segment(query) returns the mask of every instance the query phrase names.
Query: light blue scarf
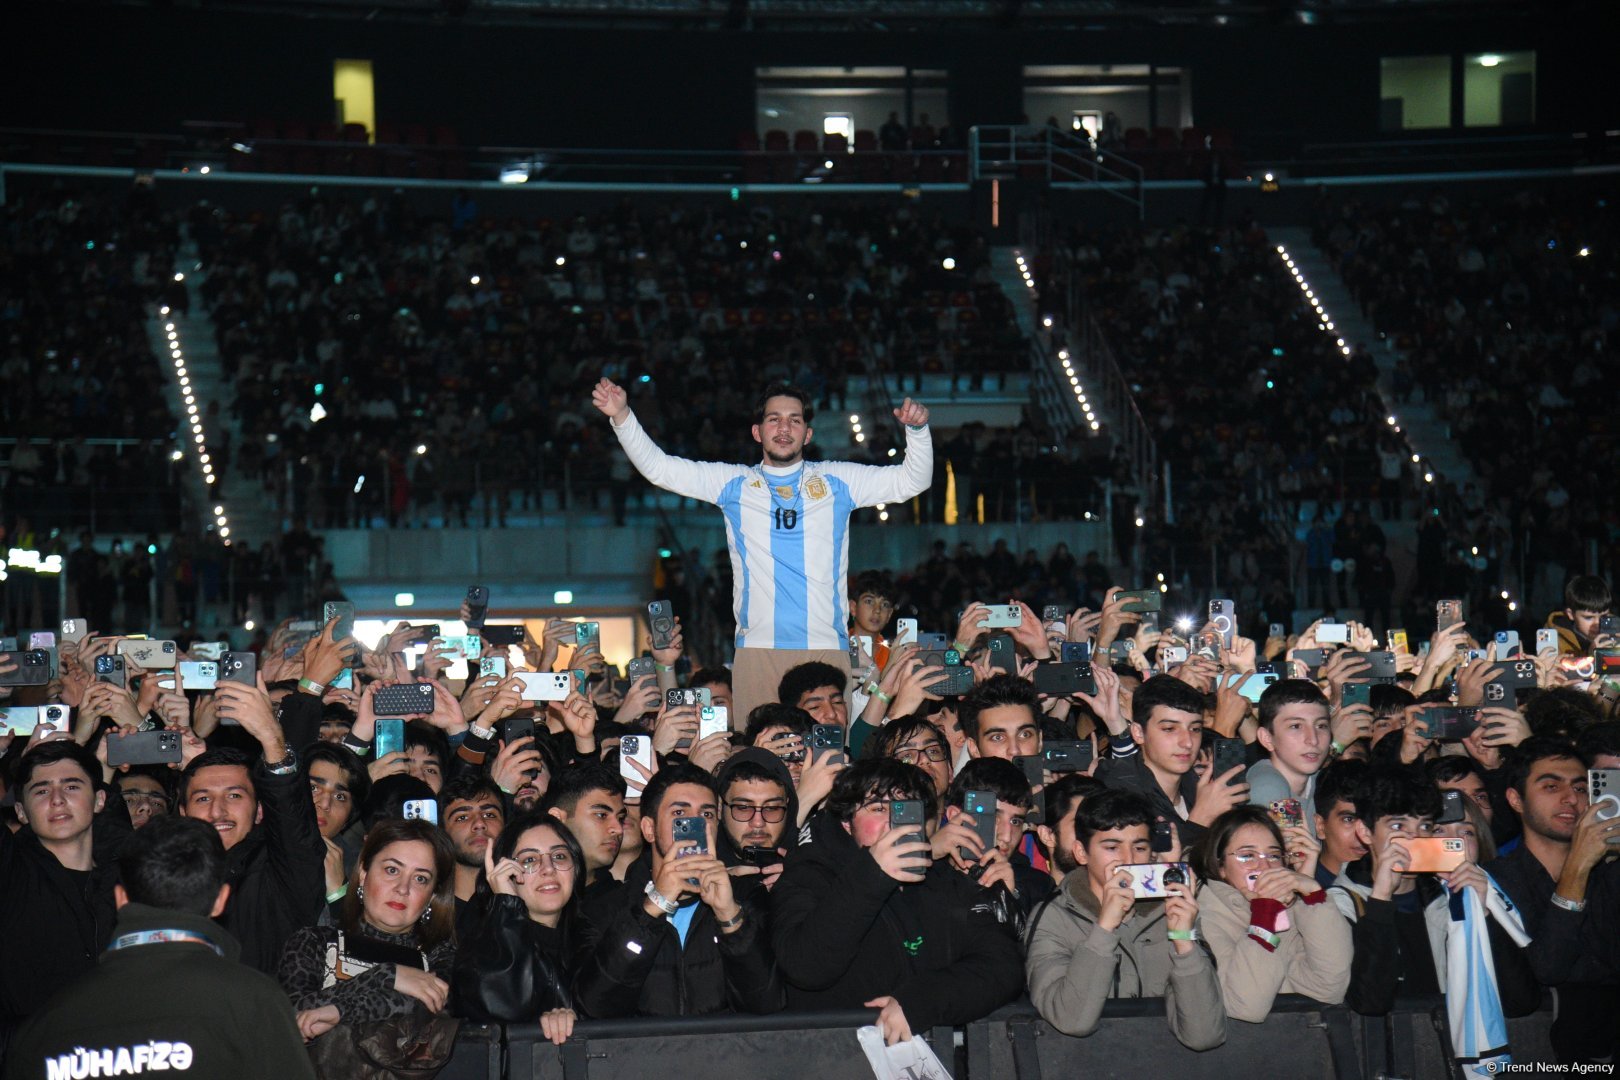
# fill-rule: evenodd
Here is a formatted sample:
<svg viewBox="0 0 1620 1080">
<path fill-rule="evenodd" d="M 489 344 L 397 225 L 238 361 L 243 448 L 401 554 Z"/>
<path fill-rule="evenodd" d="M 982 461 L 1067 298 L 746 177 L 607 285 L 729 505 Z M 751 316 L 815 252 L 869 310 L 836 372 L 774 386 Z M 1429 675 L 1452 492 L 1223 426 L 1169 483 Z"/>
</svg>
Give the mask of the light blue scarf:
<svg viewBox="0 0 1620 1080">
<path fill-rule="evenodd" d="M 1446 907 L 1446 1000 L 1454 1057 L 1465 1077 L 1495 1080 L 1505 1071 L 1502 1066 L 1511 1062 L 1507 1029 L 1496 979 L 1487 919 L 1494 918 L 1521 947 L 1529 943 L 1519 910 L 1487 873 L 1487 898 L 1483 906 L 1475 890 L 1465 887 L 1459 892 L 1449 892 Z"/>
</svg>

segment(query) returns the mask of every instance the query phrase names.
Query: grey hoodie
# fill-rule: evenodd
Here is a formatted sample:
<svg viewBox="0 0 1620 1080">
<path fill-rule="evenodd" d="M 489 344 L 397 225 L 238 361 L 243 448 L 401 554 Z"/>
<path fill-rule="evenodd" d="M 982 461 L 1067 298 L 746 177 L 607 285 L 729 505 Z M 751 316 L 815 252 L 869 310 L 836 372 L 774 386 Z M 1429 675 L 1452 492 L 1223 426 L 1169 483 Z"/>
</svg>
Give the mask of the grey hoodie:
<svg viewBox="0 0 1620 1080">
<path fill-rule="evenodd" d="M 1055 1029 L 1073 1036 L 1087 1036 L 1097 1029 L 1104 1004 L 1110 998 L 1165 997 L 1169 1029 L 1186 1048 L 1202 1051 L 1221 1045 L 1226 1039 L 1226 1015 L 1217 974 L 1209 952 L 1201 943 L 1188 955 L 1177 954 L 1168 938 L 1163 903 L 1139 900 L 1117 930 L 1108 931 L 1096 925 L 1100 909 L 1083 865 L 1066 876 L 1058 893 L 1033 915 L 1026 940 L 1026 974 L 1030 998 L 1043 1019 Z"/>
</svg>

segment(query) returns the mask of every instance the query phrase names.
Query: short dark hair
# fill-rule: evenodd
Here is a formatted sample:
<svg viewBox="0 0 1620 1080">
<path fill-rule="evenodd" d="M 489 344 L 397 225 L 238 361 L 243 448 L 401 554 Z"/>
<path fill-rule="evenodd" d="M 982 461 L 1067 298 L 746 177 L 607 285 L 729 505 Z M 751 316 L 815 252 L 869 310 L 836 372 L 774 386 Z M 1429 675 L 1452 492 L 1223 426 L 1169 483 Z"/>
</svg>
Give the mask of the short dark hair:
<svg viewBox="0 0 1620 1080">
<path fill-rule="evenodd" d="M 1064 773 L 1044 789 L 1044 816 L 1046 824 L 1055 829 L 1074 799 L 1087 800 L 1107 789 L 1103 782 L 1083 772 Z"/>
<path fill-rule="evenodd" d="M 688 680 L 688 687 L 694 687 L 711 686 L 717 684 L 723 685 L 730 689 L 733 685 L 733 678 L 730 670 L 723 667 L 706 667 L 693 672 Z"/>
<path fill-rule="evenodd" d="M 926 773 L 917 766 L 890 758 L 868 758 L 862 759 L 838 774 L 825 804 L 826 811 L 842 823 L 849 823 L 860 806 L 875 799 L 911 799 L 923 802 L 925 821 L 937 820 L 938 805 L 933 786 Z"/>
<path fill-rule="evenodd" d="M 1150 827 L 1155 817 L 1153 807 L 1146 797 L 1134 791 L 1122 789 L 1107 789 L 1085 799 L 1076 813 L 1075 824 L 1076 839 L 1084 847 L 1095 833 L 1139 825 Z"/>
<path fill-rule="evenodd" d="M 1620 721 L 1609 721 L 1588 726 L 1580 732 L 1576 745 L 1583 760 L 1590 768 L 1598 755 L 1613 755 L 1620 756 Z"/>
<path fill-rule="evenodd" d="M 1566 584 L 1564 591 L 1564 607 L 1571 611 L 1592 611 L 1604 613 L 1609 611 L 1613 603 L 1612 592 L 1609 585 L 1603 578 L 1593 575 L 1578 575 L 1570 578 Z"/>
<path fill-rule="evenodd" d="M 189 796 L 189 784 L 199 770 L 206 768 L 224 766 L 240 767 L 247 770 L 251 781 L 253 769 L 253 760 L 243 751 L 230 747 L 222 747 L 207 750 L 192 760 L 183 770 L 177 798 L 183 804 Z M 255 783 L 255 794 L 257 797 L 257 787 Z"/>
<path fill-rule="evenodd" d="M 1314 791 L 1314 801 L 1317 811 L 1325 816 L 1340 802 L 1355 804 L 1355 790 L 1371 767 L 1367 762 L 1357 759 L 1349 758 L 1332 761 L 1318 773 Z"/>
<path fill-rule="evenodd" d="M 382 778 L 373 785 L 367 800 L 361 807 L 361 817 L 368 831 L 375 828 L 379 823 L 395 820 L 404 820 L 404 803 L 411 801 L 436 801 L 438 797 L 424 780 L 406 773 L 397 773 Z"/>
<path fill-rule="evenodd" d="M 103 785 L 101 766 L 90 749 L 71 739 L 55 739 L 39 744 L 24 754 L 18 762 L 14 787 L 19 793 L 28 785 L 34 772 L 42 767 L 66 760 L 74 761 L 84 771 L 92 786 L 92 791 L 101 789 Z"/>
<path fill-rule="evenodd" d="M 1305 679 L 1283 679 L 1274 683 L 1263 692 L 1258 703 L 1258 725 L 1270 731 L 1277 714 L 1283 707 L 1295 704 L 1320 705 L 1325 708 L 1330 707 L 1327 698 L 1315 683 Z"/>
<path fill-rule="evenodd" d="M 806 427 L 810 427 L 813 421 L 814 409 L 810 395 L 805 391 L 795 386 L 780 382 L 768 386 L 758 397 L 754 413 L 753 423 L 757 425 L 763 423 L 768 402 L 775 397 L 791 397 L 797 399 L 800 403 Z"/>
<path fill-rule="evenodd" d="M 437 759 L 442 777 L 448 774 L 451 755 L 448 739 L 444 733 L 438 729 L 428 726 L 425 722 L 413 720 L 404 724 L 405 734 L 404 750 L 408 750 L 413 747 L 423 747 Z"/>
<path fill-rule="evenodd" d="M 784 787 L 788 794 L 792 794 L 790 785 L 784 778 L 784 774 L 770 768 L 758 761 L 743 758 L 733 763 L 728 763 L 725 769 L 725 789 L 721 793 L 722 798 L 733 783 L 740 781 L 766 782 Z"/>
<path fill-rule="evenodd" d="M 1369 690 L 1368 703 L 1375 718 L 1383 718 L 1403 711 L 1407 708 L 1418 703 L 1417 696 L 1406 688 L 1390 684 L 1373 684 Z"/>
<path fill-rule="evenodd" d="M 1233 835 L 1244 826 L 1255 825 L 1263 827 L 1285 853 L 1287 848 L 1280 829 L 1265 808 L 1255 805 L 1240 805 L 1220 814 L 1211 824 L 1190 855 L 1194 871 L 1205 880 L 1221 880 L 1220 869 Z"/>
<path fill-rule="evenodd" d="M 713 794 L 717 803 L 722 799 L 715 777 L 707 771 L 689 762 L 661 767 L 648 782 L 641 796 L 641 813 L 644 818 L 656 818 L 662 802 L 669 789 L 677 784 L 690 784 L 700 786 Z"/>
<path fill-rule="evenodd" d="M 1144 726 L 1149 720 L 1155 707 L 1161 706 L 1202 716 L 1205 702 L 1204 695 L 1186 683 L 1168 674 L 1154 676 L 1144 681 L 1132 695 L 1132 721 Z"/>
<path fill-rule="evenodd" d="M 915 714 L 910 716 L 895 719 L 886 724 L 870 736 L 863 749 L 862 757 L 893 757 L 896 749 L 917 735 L 924 734 L 934 737 L 949 755 L 950 750 L 949 741 L 938 725 L 925 716 Z"/>
<path fill-rule="evenodd" d="M 848 681 L 847 674 L 830 664 L 817 661 L 811 661 L 791 667 L 781 678 L 778 688 L 778 703 L 795 707 L 805 693 L 826 686 L 835 687 L 841 694 L 845 691 Z"/>
<path fill-rule="evenodd" d="M 757 706 L 749 714 L 743 737 L 744 744 L 752 746 L 763 732 L 774 727 L 786 728 L 804 737 L 808 736 L 814 723 L 813 718 L 806 712 L 796 706 L 772 702 Z"/>
<path fill-rule="evenodd" d="M 123 792 L 122 781 L 133 778 L 145 778 L 153 780 L 159 784 L 166 799 L 172 805 L 178 781 L 178 773 L 171 769 L 161 765 L 133 765 L 126 771 L 115 772 L 111 784 L 114 791 Z"/>
<path fill-rule="evenodd" d="M 1527 785 L 1536 762 L 1551 759 L 1570 759 L 1584 763 L 1574 744 L 1566 740 L 1544 735 L 1532 735 L 1509 751 L 1504 764 L 1503 777 L 1507 787 L 1518 791 L 1522 798 L 1527 792 Z"/>
<path fill-rule="evenodd" d="M 441 823 L 446 819 L 450 805 L 458 800 L 477 804 L 481 798 L 487 798 L 502 807 L 503 819 L 507 811 L 507 802 L 505 794 L 488 774 L 479 772 L 466 772 L 449 779 L 443 784 L 438 796 Z"/>
<path fill-rule="evenodd" d="M 849 584 L 849 597 L 852 603 L 858 601 L 863 595 L 875 595 L 894 603 L 898 598 L 898 591 L 888 573 L 878 570 L 866 570 L 852 577 Z"/>
<path fill-rule="evenodd" d="M 1353 799 L 1357 817 L 1371 830 L 1381 818 L 1403 816 L 1437 818 L 1442 811 L 1443 803 L 1438 786 L 1417 767 L 1397 765 L 1379 765 L 1371 768 L 1356 789 Z"/>
<path fill-rule="evenodd" d="M 1457 783 L 1471 776 L 1483 779 L 1483 774 L 1475 762 L 1465 755 L 1444 755 L 1423 763 L 1422 767 L 1427 776 L 1438 785 L 1446 783 Z"/>
<path fill-rule="evenodd" d="M 356 721 L 355 711 L 342 702 L 327 702 L 322 706 L 320 724 L 339 723 L 352 727 Z"/>
<path fill-rule="evenodd" d="M 556 807 L 571 816 L 580 801 L 589 794 L 596 791 L 605 791 L 623 798 L 627 790 L 624 778 L 598 763 L 581 767 L 566 769 L 553 778 L 549 786 L 544 804 L 546 808 Z"/>
<path fill-rule="evenodd" d="M 1002 673 L 989 678 L 960 699 L 957 714 L 962 731 L 969 740 L 977 740 L 979 715 L 986 709 L 1009 706 L 1023 706 L 1030 710 L 1032 720 L 1037 722 L 1041 719 L 1040 697 L 1031 682 L 1009 673 Z"/>
<path fill-rule="evenodd" d="M 318 741 L 302 749 L 299 756 L 300 774 L 308 781 L 312 764 L 323 760 L 339 766 L 346 774 L 350 795 L 351 805 L 357 807 L 364 803 L 369 794 L 371 783 L 367 767 L 356 754 L 345 746 L 328 742 Z"/>
<path fill-rule="evenodd" d="M 201 820 L 172 815 L 156 817 L 126 840 L 118 858 L 120 881 L 131 902 L 208 918 L 226 877 L 226 854 L 217 830 Z"/>
<path fill-rule="evenodd" d="M 1604 717 L 1601 705 L 1590 695 L 1570 687 L 1557 687 L 1537 692 L 1525 705 L 1523 711 L 1526 720 L 1534 734 L 1574 739 L 1585 727 L 1602 721 Z"/>
<path fill-rule="evenodd" d="M 992 792 L 1000 802 L 1027 809 L 1034 806 L 1034 798 L 1031 787 L 1021 767 L 1001 757 L 971 759 L 956 775 L 945 795 L 947 805 L 960 805 L 966 793 L 974 790 Z"/>
</svg>

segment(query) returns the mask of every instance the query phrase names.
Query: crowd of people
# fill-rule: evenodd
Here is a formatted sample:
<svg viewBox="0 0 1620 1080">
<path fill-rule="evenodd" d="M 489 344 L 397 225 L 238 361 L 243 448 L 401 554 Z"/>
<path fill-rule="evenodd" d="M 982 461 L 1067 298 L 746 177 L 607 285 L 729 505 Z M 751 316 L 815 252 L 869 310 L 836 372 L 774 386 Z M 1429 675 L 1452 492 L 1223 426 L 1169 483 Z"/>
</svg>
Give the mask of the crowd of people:
<svg viewBox="0 0 1620 1080">
<path fill-rule="evenodd" d="M 1393 383 L 1396 404 L 1422 400 L 1444 417 L 1478 478 L 1453 493 L 1458 513 L 1488 560 L 1506 567 L 1531 602 L 1555 596 L 1565 575 L 1587 566 L 1594 549 L 1600 569 L 1616 566 L 1617 520 L 1600 471 L 1567 467 L 1574 463 L 1606 460 L 1616 447 L 1606 405 L 1618 387 L 1605 347 L 1619 317 L 1611 288 L 1620 220 L 1607 190 L 1581 185 L 1462 200 L 1434 191 L 1387 203 L 1322 198 L 1317 208 L 1313 239 L 1336 260 L 1337 269 L 1372 321 L 1402 352 Z"/>
<path fill-rule="evenodd" d="M 668 420 L 673 447 L 689 456 L 729 457 L 756 390 L 774 380 L 794 380 L 834 410 L 863 408 L 845 394 L 849 378 L 871 369 L 889 372 L 907 389 L 926 373 L 949 374 L 966 386 L 1025 367 L 1028 358 L 1007 297 L 989 276 L 986 239 L 922 206 L 876 207 L 828 201 L 812 209 L 729 204 L 722 207 L 645 209 L 623 205 L 569 219 L 524 220 L 482 216 L 472 198 L 459 199 L 447 217 L 420 215 L 402 196 L 341 197 L 321 192 L 261 215 L 201 204 L 189 217 L 208 274 L 203 286 L 244 437 L 235 467 L 262 481 L 269 500 L 322 528 L 373 521 L 496 525 L 535 509 L 613 508 L 617 521 L 641 485 L 578 408 L 592 381 L 603 375 L 638 382 L 652 413 Z M 996 432 L 975 437 L 993 461 Z M 862 453 L 880 455 L 888 445 L 874 440 Z"/>
</svg>

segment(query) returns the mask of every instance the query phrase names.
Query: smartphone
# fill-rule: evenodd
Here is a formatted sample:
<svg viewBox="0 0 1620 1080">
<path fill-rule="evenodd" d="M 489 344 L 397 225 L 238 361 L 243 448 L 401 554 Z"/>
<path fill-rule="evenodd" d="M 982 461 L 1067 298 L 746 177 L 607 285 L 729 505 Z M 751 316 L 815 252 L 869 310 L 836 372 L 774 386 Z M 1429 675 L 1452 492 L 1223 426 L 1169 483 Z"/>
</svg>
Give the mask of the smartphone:
<svg viewBox="0 0 1620 1080">
<path fill-rule="evenodd" d="M 521 694 L 523 701 L 564 701 L 573 690 L 574 676 L 569 672 L 554 673 L 540 672 L 517 672 L 517 676 L 523 683 Z"/>
<path fill-rule="evenodd" d="M 344 667 L 339 670 L 338 674 L 334 676 L 328 688 L 345 689 L 353 689 L 353 669 L 349 667 Z"/>
<path fill-rule="evenodd" d="M 945 665 L 943 669 L 944 677 L 927 686 L 930 691 L 943 697 L 961 697 L 972 691 L 975 685 L 975 675 L 971 668 L 960 665 Z"/>
<path fill-rule="evenodd" d="M 837 762 L 848 762 L 845 750 L 845 730 L 838 725 L 816 724 L 811 729 L 809 747 L 812 761 L 828 757 Z"/>
<path fill-rule="evenodd" d="M 1349 644 L 1350 638 L 1349 624 L 1324 622 L 1318 625 L 1315 636 L 1317 641 L 1322 644 Z"/>
<path fill-rule="evenodd" d="M 1220 661 L 1220 653 L 1223 643 L 1221 635 L 1213 631 L 1201 631 L 1193 635 L 1190 644 L 1192 654 L 1216 661 Z"/>
<path fill-rule="evenodd" d="M 1594 768 L 1588 770 L 1588 795 L 1591 804 L 1605 803 L 1604 807 L 1596 812 L 1596 816 L 1601 820 L 1610 820 L 1620 816 L 1620 769 L 1602 769 Z"/>
<path fill-rule="evenodd" d="M 1006 604 L 1004 605 L 987 605 L 988 613 L 987 617 L 978 624 L 981 628 L 1002 629 L 1022 626 L 1022 608 L 1016 604 Z"/>
<path fill-rule="evenodd" d="M 706 819 L 701 816 L 676 817 L 672 823 L 673 857 L 692 854 L 705 855 L 709 854 Z"/>
<path fill-rule="evenodd" d="M 0 708 L 0 728 L 20 736 L 31 736 L 40 722 L 40 708 L 30 706 L 13 706 Z"/>
<path fill-rule="evenodd" d="M 1239 690 L 1240 696 L 1253 703 L 1258 704 L 1265 690 L 1280 680 L 1280 676 L 1274 673 L 1261 673 L 1257 672 L 1249 675 Z M 1222 676 L 1222 685 L 1226 687 L 1236 686 L 1245 679 L 1243 673 L 1228 673 Z"/>
<path fill-rule="evenodd" d="M 376 723 L 374 747 L 378 760 L 390 753 L 403 751 L 405 747 L 404 720 L 395 718 L 379 718 Z"/>
<path fill-rule="evenodd" d="M 874 657 L 874 642 L 871 635 L 850 635 L 848 645 L 850 666 L 852 671 L 864 671 L 869 665 L 869 658 Z"/>
<path fill-rule="evenodd" d="M 329 624 L 336 618 L 337 623 L 332 632 L 333 641 L 353 636 L 355 612 L 354 604 L 344 601 L 328 601 L 323 605 L 322 626 Z"/>
<path fill-rule="evenodd" d="M 195 642 L 188 651 L 194 660 L 202 660 L 217 661 L 221 659 L 225 652 L 229 650 L 229 644 L 225 642 Z"/>
<path fill-rule="evenodd" d="M 1137 590 L 1122 590 L 1114 594 L 1115 598 L 1124 602 L 1120 606 L 1121 612 L 1136 613 L 1160 612 L 1161 608 L 1161 595 L 1157 589 L 1141 589 Z"/>
<path fill-rule="evenodd" d="M 1395 680 L 1397 668 L 1395 652 L 1381 651 L 1357 652 L 1351 654 L 1367 662 L 1368 669 L 1355 678 L 1375 682 L 1391 683 Z"/>
<path fill-rule="evenodd" d="M 467 622 L 468 628 L 481 628 L 486 619 L 490 594 L 488 588 L 480 585 L 473 585 L 468 588 L 466 595 L 466 600 L 469 611 Z"/>
<path fill-rule="evenodd" d="M 1373 684 L 1364 682 L 1357 683 L 1345 683 L 1341 689 L 1341 707 L 1345 707 L 1357 705 L 1370 705 L 1370 693 Z"/>
<path fill-rule="evenodd" d="M 103 655 L 96 658 L 94 666 L 96 682 L 109 683 L 123 688 L 127 688 L 127 675 L 124 657 L 115 655 Z M 0 684 L 5 684 L 7 680 L 0 677 Z"/>
<path fill-rule="evenodd" d="M 177 650 L 175 641 L 134 640 L 126 639 L 118 642 L 115 650 L 118 655 L 127 657 L 130 662 L 145 669 L 173 669 L 177 658 Z"/>
<path fill-rule="evenodd" d="M 970 790 L 964 793 L 962 810 L 973 819 L 970 829 L 982 842 L 982 852 L 987 855 L 994 851 L 996 846 L 997 800 L 995 793 L 977 790 Z M 959 847 L 958 852 L 965 862 L 974 863 L 979 861 L 968 848 Z"/>
<path fill-rule="evenodd" d="M 108 765 L 115 767 L 123 765 L 178 764 L 181 760 L 181 732 L 160 729 L 147 731 L 137 731 L 124 736 L 110 731 L 106 736 Z"/>
<path fill-rule="evenodd" d="M 1456 790 L 1443 790 L 1441 794 L 1442 798 L 1442 810 L 1440 814 L 1435 820 L 1435 824 L 1446 824 L 1459 823 L 1466 820 L 1466 811 L 1463 805 L 1463 796 L 1461 792 Z"/>
<path fill-rule="evenodd" d="M 1212 776 L 1220 777 L 1235 768 L 1247 767 L 1247 748 L 1242 739 L 1232 738 L 1216 738 L 1213 742 Z M 1228 782 L 1228 787 L 1246 783 L 1245 773 L 1241 771 Z"/>
<path fill-rule="evenodd" d="M 1031 681 L 1038 692 L 1051 697 L 1065 697 L 1076 694 L 1096 695 L 1097 691 L 1092 665 L 1088 662 L 1070 663 L 1043 663 L 1036 666 Z"/>
<path fill-rule="evenodd" d="M 1168 863 L 1124 864 L 1116 868 L 1115 873 L 1123 871 L 1129 874 L 1133 896 L 1139 899 L 1165 899 L 1168 894 L 1165 886 L 1177 884 L 1185 885 L 1191 880 L 1188 864 L 1181 862 Z"/>
<path fill-rule="evenodd" d="M 988 642 L 990 666 L 1008 674 L 1017 674 L 1016 646 L 1012 637 L 1004 632 L 998 632 L 991 635 Z"/>
<path fill-rule="evenodd" d="M 1270 623 L 1268 629 L 1268 636 L 1272 638 L 1283 639 L 1285 640 L 1287 636 L 1286 629 L 1282 623 Z"/>
<path fill-rule="evenodd" d="M 1299 827 L 1304 821 L 1301 803 L 1297 800 L 1290 798 L 1271 802 L 1268 807 L 1268 814 L 1279 828 Z"/>
<path fill-rule="evenodd" d="M 402 815 L 405 820 L 423 820 L 435 825 L 439 825 L 438 800 L 430 799 L 414 799 L 404 801 L 402 805 Z"/>
<path fill-rule="evenodd" d="M 648 779 L 629 765 L 630 761 L 638 762 L 649 774 L 654 770 L 652 741 L 650 736 L 635 734 L 621 736 L 619 770 L 621 777 L 637 790 L 643 789 Z"/>
<path fill-rule="evenodd" d="M 700 740 L 714 734 L 724 734 L 730 731 L 729 709 L 724 706 L 699 706 L 699 722 L 698 739 Z"/>
<path fill-rule="evenodd" d="M 217 661 L 184 661 L 177 665 L 181 690 L 212 690 L 216 688 L 219 665 Z"/>
<path fill-rule="evenodd" d="M 1496 656 L 1498 660 L 1517 658 L 1522 654 L 1522 647 L 1520 637 L 1516 630 L 1496 631 L 1494 636 Z"/>
<path fill-rule="evenodd" d="M 1224 647 L 1229 650 L 1233 648 L 1236 632 L 1234 601 L 1227 599 L 1212 599 L 1209 604 L 1209 621 L 1221 636 Z"/>
<path fill-rule="evenodd" d="M 491 645 L 506 647 L 522 644 L 525 638 L 525 627 L 521 624 L 501 624 L 497 625 L 487 625 L 481 628 L 483 641 Z"/>
<path fill-rule="evenodd" d="M 915 841 L 925 841 L 923 803 L 919 800 L 898 799 L 890 801 L 889 823 L 891 829 L 906 829 L 905 839 Z M 923 865 L 919 869 L 919 873 L 923 871 L 930 860 L 927 852 L 923 852 L 911 861 L 920 861 Z"/>
<path fill-rule="evenodd" d="M 1557 630 L 1553 628 L 1543 628 L 1536 631 L 1536 650 L 1538 655 L 1549 650 L 1555 653 L 1559 652 L 1559 644 Z"/>
<path fill-rule="evenodd" d="M 1189 650 L 1184 646 L 1170 645 L 1161 647 L 1159 651 L 1161 661 L 1166 668 L 1185 663 L 1189 657 Z"/>
<path fill-rule="evenodd" d="M 508 674 L 506 657 L 485 657 L 479 661 L 479 673 L 481 677 L 492 676 L 504 679 Z"/>
<path fill-rule="evenodd" d="M 1408 634 L 1405 629 L 1392 629 L 1387 632 L 1386 641 L 1389 651 L 1400 653 L 1410 653 Z"/>
<path fill-rule="evenodd" d="M 1030 787 L 1035 796 L 1032 807 L 1025 817 L 1028 824 L 1043 824 L 1044 820 L 1042 792 L 1047 776 L 1045 756 L 1043 755 L 1016 756 L 1013 762 L 1021 768 Z"/>
<path fill-rule="evenodd" d="M 675 629 L 675 619 L 671 602 L 665 600 L 650 602 L 647 607 L 651 630 L 651 647 L 655 650 L 666 649 L 671 646 Z"/>
<path fill-rule="evenodd" d="M 592 621 L 585 621 L 576 624 L 576 647 L 581 647 L 598 644 L 600 639 L 600 627 L 598 622 Z"/>
<path fill-rule="evenodd" d="M 952 644 L 943 633 L 918 631 L 917 644 L 919 651 L 926 651 L 930 650 L 937 651 L 949 648 Z"/>
<path fill-rule="evenodd" d="M 905 644 L 916 644 L 918 639 L 918 621 L 914 618 L 898 618 L 896 622 L 896 634 L 894 639 L 891 643 L 891 651 Z"/>
<path fill-rule="evenodd" d="M 1293 650 L 1292 659 L 1306 667 L 1308 678 L 1315 678 L 1318 671 L 1326 661 L 1328 650 L 1317 648 L 1312 649 L 1299 649 Z"/>
<path fill-rule="evenodd" d="M 1598 623 L 1597 633 L 1601 635 L 1609 635 L 1620 634 L 1620 616 L 1609 614 L 1600 615 Z"/>
<path fill-rule="evenodd" d="M 1083 771 L 1091 765 L 1093 758 L 1093 744 L 1089 741 L 1071 741 L 1043 740 L 1042 758 L 1045 770 L 1055 773 Z"/>
<path fill-rule="evenodd" d="M 1150 828 L 1150 840 L 1151 850 L 1156 854 L 1168 853 L 1175 848 L 1175 827 L 1170 821 L 1160 819 L 1153 822 Z"/>
<path fill-rule="evenodd" d="M 1060 661 L 1064 663 L 1085 662 L 1090 662 L 1092 658 L 1092 646 L 1090 642 L 1071 642 L 1065 641 L 1060 644 Z"/>
<path fill-rule="evenodd" d="M 627 662 L 626 674 L 632 682 L 645 676 L 656 676 L 656 662 L 650 657 L 634 657 Z"/>
<path fill-rule="evenodd" d="M 424 682 L 413 682 L 378 688 L 373 697 L 373 712 L 378 717 L 424 716 L 431 714 L 436 706 L 433 684 Z"/>
<path fill-rule="evenodd" d="M 708 686 L 697 688 L 681 688 L 671 689 L 666 692 L 666 704 L 672 707 L 676 706 L 689 705 L 702 707 L 712 705 L 712 691 Z"/>
<path fill-rule="evenodd" d="M 64 643 L 80 643 L 88 634 L 88 623 L 83 617 L 75 617 L 62 620 L 60 624 L 60 640 Z"/>
<path fill-rule="evenodd" d="M 1056 628 L 1060 632 L 1065 631 L 1067 626 L 1066 621 L 1066 614 L 1062 605 L 1044 605 L 1042 611 L 1042 620 L 1047 626 Z"/>
<path fill-rule="evenodd" d="M 1460 741 L 1472 735 L 1480 726 L 1479 709 L 1475 707 L 1439 706 L 1427 709 L 1421 714 L 1424 727 L 1424 737 L 1434 740 Z"/>
<path fill-rule="evenodd" d="M 1443 599 L 1436 602 L 1436 612 L 1437 630 L 1444 630 L 1451 626 L 1459 624 L 1464 622 L 1463 611 L 1463 601 L 1459 599 Z"/>
<path fill-rule="evenodd" d="M 1440 837 L 1416 837 L 1406 841 L 1410 857 L 1406 873 L 1445 873 L 1455 870 L 1465 861 L 1466 855 L 1465 841 L 1460 838 Z"/>
<path fill-rule="evenodd" d="M 534 737 L 536 729 L 533 718 L 529 716 L 512 716 L 502 720 L 502 734 L 505 742 L 509 746 L 521 739 Z"/>
<path fill-rule="evenodd" d="M 225 654 L 219 662 L 218 675 L 218 682 L 234 682 L 249 686 L 257 686 L 257 657 L 251 652 L 230 651 Z"/>
<path fill-rule="evenodd" d="M 1610 648 L 1595 649 L 1592 659 L 1596 673 L 1607 676 L 1620 673 L 1620 649 Z"/>
</svg>

